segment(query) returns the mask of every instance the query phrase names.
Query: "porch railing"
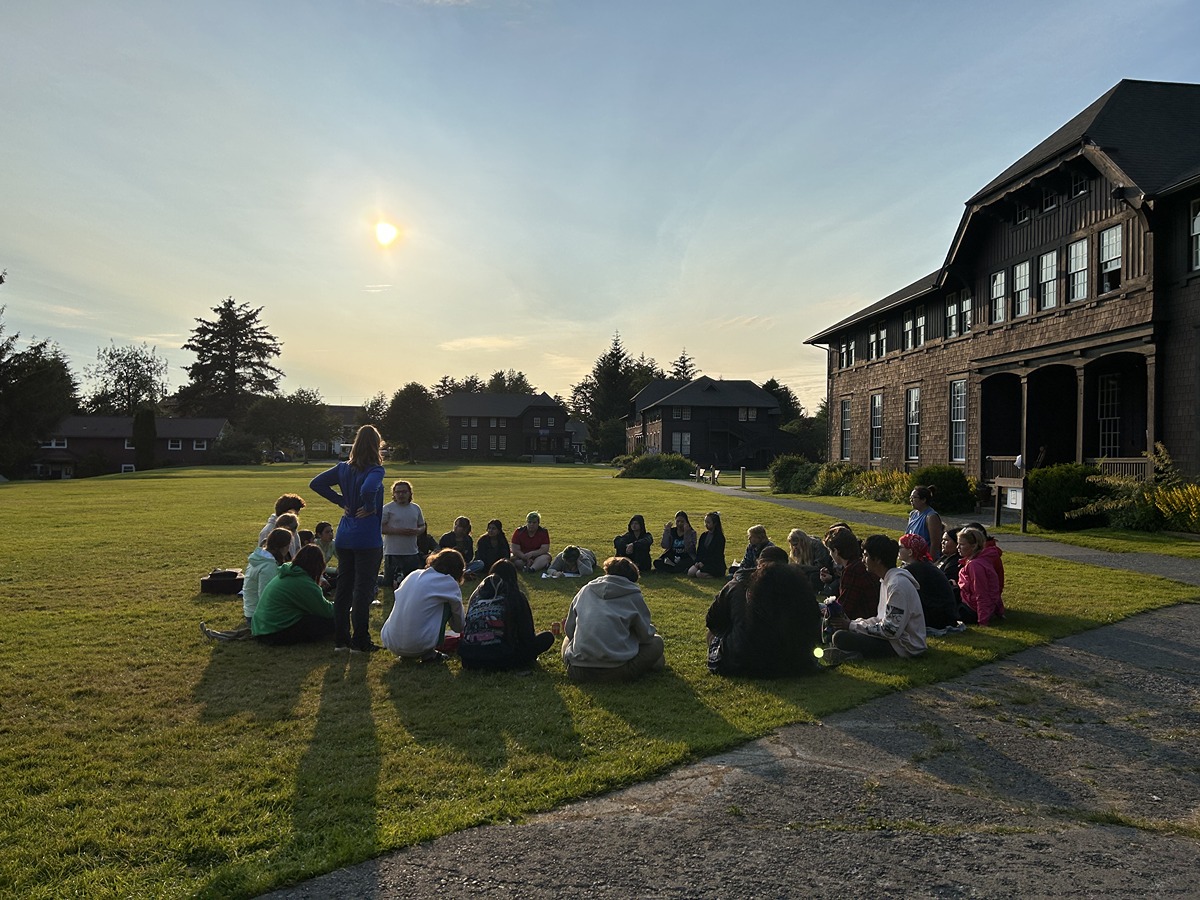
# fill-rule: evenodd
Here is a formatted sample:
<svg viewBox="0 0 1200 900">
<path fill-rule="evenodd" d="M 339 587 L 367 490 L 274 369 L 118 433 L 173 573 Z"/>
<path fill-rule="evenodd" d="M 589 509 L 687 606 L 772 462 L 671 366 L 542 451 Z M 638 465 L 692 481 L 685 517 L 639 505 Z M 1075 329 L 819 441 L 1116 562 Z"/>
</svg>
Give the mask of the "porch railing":
<svg viewBox="0 0 1200 900">
<path fill-rule="evenodd" d="M 1017 456 L 988 456 L 983 458 L 983 481 L 991 482 L 998 478 L 1020 478 L 1021 474 L 1016 465 Z"/>
<path fill-rule="evenodd" d="M 1134 478 L 1140 480 L 1146 479 L 1150 472 L 1150 463 L 1144 456 L 1134 458 L 1098 458 L 1086 459 L 1085 462 L 1098 468 L 1106 475 Z M 1016 467 L 1016 456 L 990 456 L 983 459 L 983 481 L 992 482 L 997 478 L 1021 478 L 1021 473 Z"/>
</svg>

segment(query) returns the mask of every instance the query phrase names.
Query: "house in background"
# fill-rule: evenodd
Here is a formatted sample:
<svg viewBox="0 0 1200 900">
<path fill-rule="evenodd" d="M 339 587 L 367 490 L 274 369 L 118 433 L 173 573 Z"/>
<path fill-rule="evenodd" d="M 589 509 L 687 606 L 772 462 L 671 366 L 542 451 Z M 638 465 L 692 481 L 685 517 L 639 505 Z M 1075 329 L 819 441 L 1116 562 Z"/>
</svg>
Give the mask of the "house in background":
<svg viewBox="0 0 1200 900">
<path fill-rule="evenodd" d="M 777 456 L 790 448 L 795 438 L 779 429 L 780 406 L 774 396 L 749 380 L 715 380 L 705 375 L 692 380 L 654 379 L 631 400 L 631 410 L 626 423 L 626 452 L 677 453 L 706 466 L 764 468 Z"/>
<path fill-rule="evenodd" d="M 807 343 L 827 346 L 830 458 L 873 468 L 909 468 L 950 463 L 982 481 L 1015 476 L 1018 454 L 1031 466 L 1093 461 L 1109 472 L 1142 476 L 1150 470 L 1144 453 L 1161 440 L 1184 472 L 1200 476 L 1200 177 L 1200 85 L 1123 80 L 970 198 L 944 262 L 936 271 L 809 338 Z"/>
<path fill-rule="evenodd" d="M 128 472 L 135 471 L 135 454 L 132 417 L 100 416 L 68 416 L 62 420 L 49 438 L 41 442 L 30 473 L 34 478 L 53 479 Z M 225 418 L 163 418 L 156 418 L 155 461 L 158 466 L 191 466 L 208 464 L 214 444 L 229 428 Z"/>
<path fill-rule="evenodd" d="M 440 400 L 447 424 L 446 438 L 434 449 L 436 458 L 485 460 L 494 459 L 517 459 L 521 457 L 573 457 L 572 434 L 567 427 L 568 409 L 543 392 L 535 395 L 486 393 L 455 393 Z"/>
</svg>

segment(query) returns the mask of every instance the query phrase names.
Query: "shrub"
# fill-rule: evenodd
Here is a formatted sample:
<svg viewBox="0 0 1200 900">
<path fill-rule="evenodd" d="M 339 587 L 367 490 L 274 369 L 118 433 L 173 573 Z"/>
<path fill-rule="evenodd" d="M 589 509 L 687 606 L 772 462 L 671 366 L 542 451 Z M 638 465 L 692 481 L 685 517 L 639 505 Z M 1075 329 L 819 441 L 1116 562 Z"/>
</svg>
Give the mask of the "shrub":
<svg viewBox="0 0 1200 900">
<path fill-rule="evenodd" d="M 696 464 L 682 455 L 671 453 L 665 454 L 647 454 L 631 459 L 614 477 L 670 479 L 688 479 L 697 468 Z"/>
<path fill-rule="evenodd" d="M 869 470 L 860 473 L 854 479 L 852 491 L 853 495 L 878 501 L 900 503 L 905 503 L 910 491 L 909 476 L 900 470 Z"/>
<path fill-rule="evenodd" d="M 791 454 L 778 457 L 770 464 L 769 471 L 772 493 L 809 493 L 821 466 L 811 461 L 802 455 Z"/>
<path fill-rule="evenodd" d="M 1157 489 L 1154 499 L 1156 510 L 1163 516 L 1166 528 L 1171 530 L 1192 533 L 1200 533 L 1200 485 L 1186 483 L 1172 487 Z"/>
<path fill-rule="evenodd" d="M 940 512 L 954 514 L 975 512 L 976 493 L 960 468 L 948 465 L 936 465 L 922 468 L 912 473 L 906 492 L 919 485 L 933 486 L 935 491 L 932 505 Z M 900 502 L 907 500 L 907 493 Z"/>
<path fill-rule="evenodd" d="M 262 464 L 263 456 L 261 449 L 261 438 L 243 431 L 232 431 L 217 440 L 214 444 L 210 462 L 214 464 L 231 465 Z"/>
<path fill-rule="evenodd" d="M 1096 467 L 1077 463 L 1067 463 L 1032 470 L 1028 475 L 1025 502 L 1028 518 L 1041 528 L 1059 530 L 1082 529 L 1102 524 L 1102 517 L 1092 514 L 1079 515 L 1069 519 L 1066 514 L 1080 509 L 1102 497 L 1102 488 L 1092 480 L 1100 472 Z"/>
<path fill-rule="evenodd" d="M 617 468 L 623 468 L 632 463 L 635 458 L 633 455 L 628 454 L 624 454 L 613 457 L 609 464 Z"/>
<path fill-rule="evenodd" d="M 845 496 L 853 493 L 854 480 L 863 470 L 855 465 L 844 462 L 832 462 L 821 465 L 812 486 L 812 494 L 828 496 Z"/>
</svg>

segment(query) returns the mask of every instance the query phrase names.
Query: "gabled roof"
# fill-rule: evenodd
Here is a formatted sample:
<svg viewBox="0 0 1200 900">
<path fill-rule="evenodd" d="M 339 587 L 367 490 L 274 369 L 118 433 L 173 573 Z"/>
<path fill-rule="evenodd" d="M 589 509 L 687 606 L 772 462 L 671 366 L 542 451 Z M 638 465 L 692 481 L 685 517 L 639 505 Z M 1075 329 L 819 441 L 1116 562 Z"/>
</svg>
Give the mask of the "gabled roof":
<svg viewBox="0 0 1200 900">
<path fill-rule="evenodd" d="M 67 416 L 60 422 L 53 434 L 68 438 L 130 438 L 133 433 L 133 421 L 132 417 L 107 416 Z M 174 439 L 179 438 L 216 440 L 227 425 L 226 418 L 155 417 L 156 437 Z"/>
<path fill-rule="evenodd" d="M 650 407 L 655 405 L 663 398 L 689 383 L 683 379 L 655 378 L 645 385 L 632 399 L 635 411 L 639 413 Z"/>
<path fill-rule="evenodd" d="M 681 386 L 642 409 L 663 405 L 701 407 L 756 407 L 778 412 L 779 408 L 778 402 L 774 396 L 749 380 L 716 380 L 706 376 L 701 376 L 690 382 L 677 382 Z"/>
<path fill-rule="evenodd" d="M 872 318 L 886 311 L 929 294 L 936 286 L 942 270 L 938 269 L 898 291 L 855 313 L 805 341 L 806 344 L 815 344 L 827 342 L 832 336 L 848 327 Z"/>
<path fill-rule="evenodd" d="M 523 394 L 475 393 L 459 392 L 440 399 L 444 413 L 447 417 L 462 416 L 518 418 L 531 406 L 564 408 L 545 392 L 534 395 Z"/>
</svg>

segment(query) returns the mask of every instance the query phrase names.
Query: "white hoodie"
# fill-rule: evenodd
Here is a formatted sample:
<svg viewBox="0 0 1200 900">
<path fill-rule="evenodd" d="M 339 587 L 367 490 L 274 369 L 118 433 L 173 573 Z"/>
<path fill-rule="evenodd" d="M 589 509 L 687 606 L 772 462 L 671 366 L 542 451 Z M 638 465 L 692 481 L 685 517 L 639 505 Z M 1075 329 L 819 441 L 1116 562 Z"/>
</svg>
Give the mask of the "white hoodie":
<svg viewBox="0 0 1200 900">
<path fill-rule="evenodd" d="M 600 668 L 615 668 L 637 656 L 640 644 L 648 642 L 656 633 L 639 585 L 621 576 L 604 575 L 584 585 L 572 602 L 565 624 L 565 633 L 571 642 L 564 653 L 564 661 L 572 665 Z"/>
<path fill-rule="evenodd" d="M 254 614 L 262 590 L 278 573 L 279 565 L 271 554 L 261 547 L 256 549 L 248 556 L 243 585 L 243 610 L 246 618 L 252 618 Z"/>
</svg>

